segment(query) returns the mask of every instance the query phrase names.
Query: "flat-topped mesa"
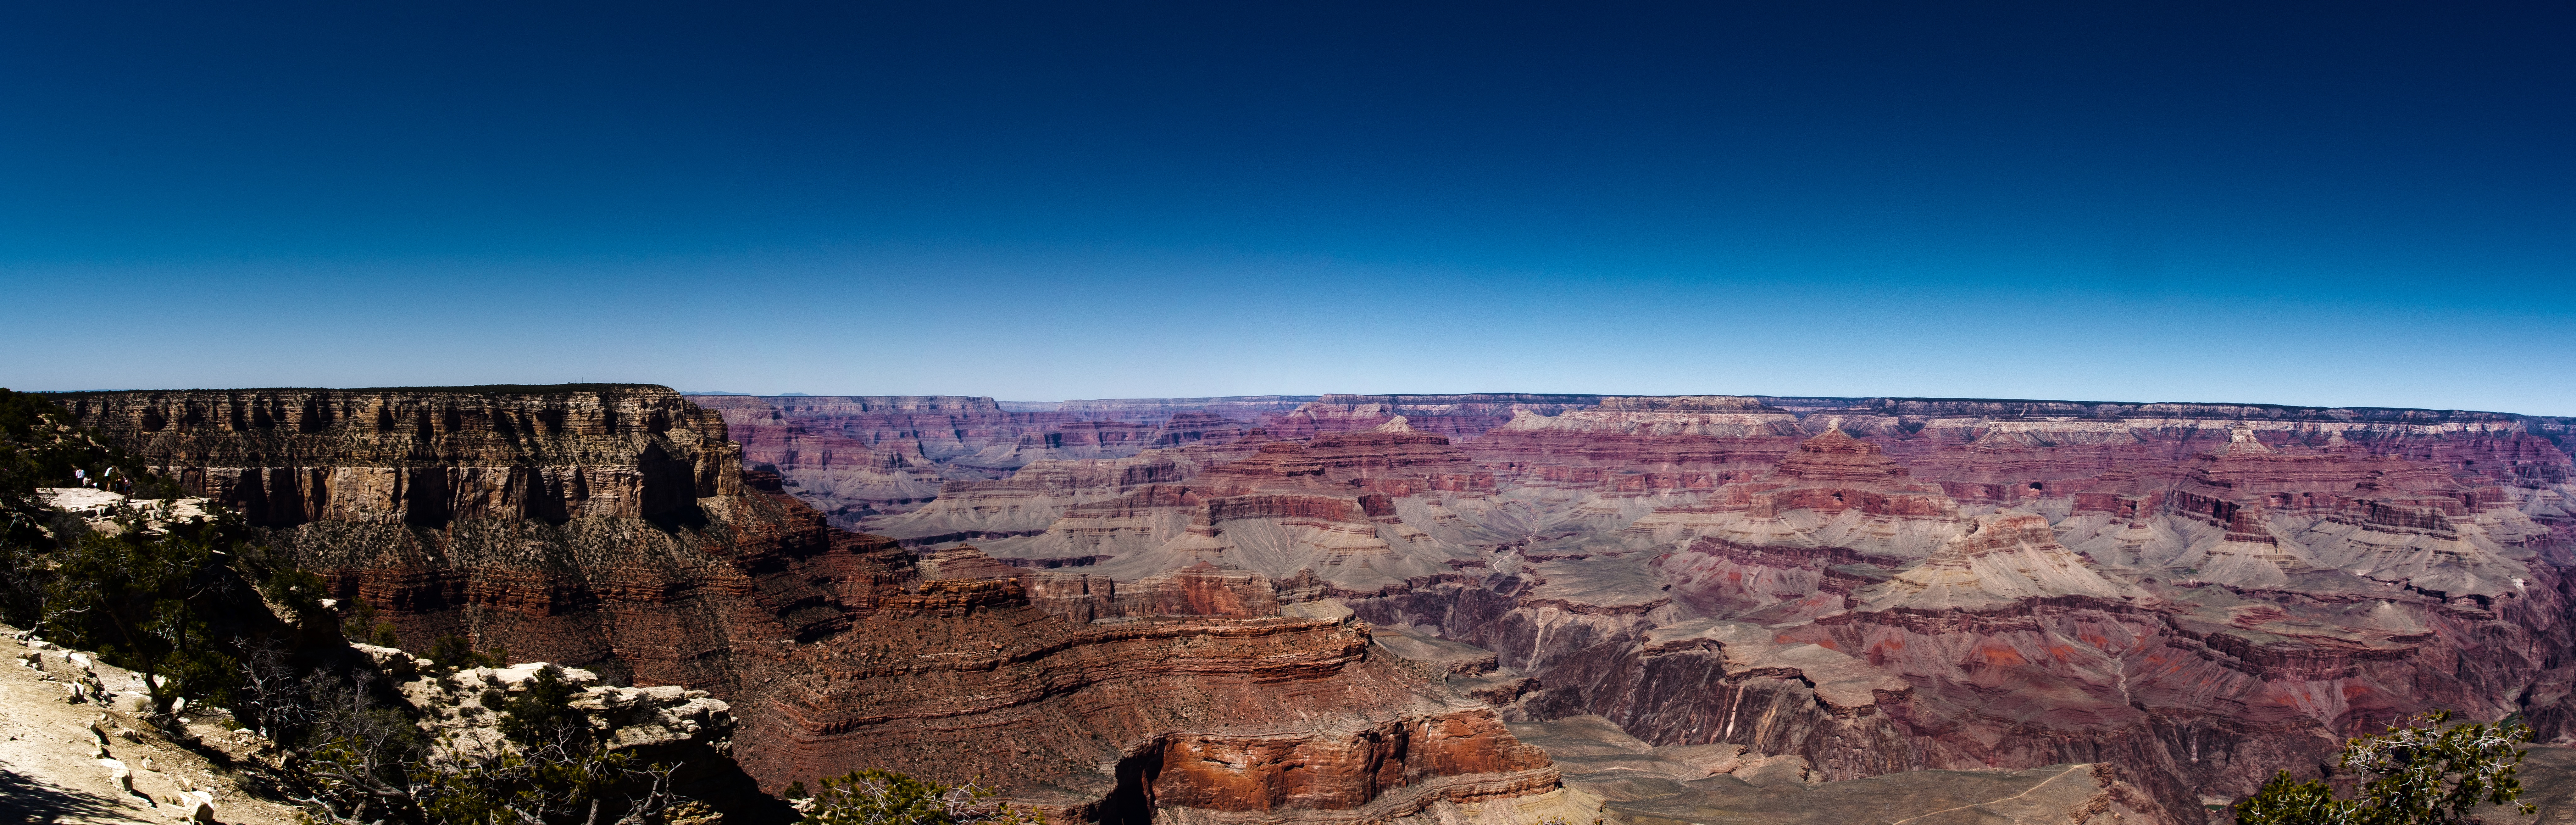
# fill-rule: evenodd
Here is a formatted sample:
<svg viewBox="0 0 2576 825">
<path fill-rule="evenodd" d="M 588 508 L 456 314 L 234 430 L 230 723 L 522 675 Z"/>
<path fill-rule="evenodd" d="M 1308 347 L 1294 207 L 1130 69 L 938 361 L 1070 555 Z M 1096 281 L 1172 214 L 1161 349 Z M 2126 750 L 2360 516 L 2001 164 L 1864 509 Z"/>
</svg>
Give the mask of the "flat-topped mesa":
<svg viewBox="0 0 2576 825">
<path fill-rule="evenodd" d="M 1015 445 L 1022 436 L 1042 432 L 1048 427 L 1078 420 L 1075 416 L 1054 412 L 1009 412 L 990 397 L 942 396 L 698 396 L 703 405 L 722 412 L 729 424 L 770 423 L 795 427 L 809 433 L 830 433 L 867 446 L 906 440 L 919 441 L 921 450 L 939 460 L 971 454 L 993 447 Z"/>
<path fill-rule="evenodd" d="M 1204 562 L 1123 583 L 1109 577 L 1051 570 L 1014 571 L 1034 606 L 1077 623 L 1089 623 L 1103 619 L 1167 616 L 1215 616 L 1253 618 L 1281 615 L 1279 593 L 1268 577 L 1249 570 L 1222 568 Z"/>
<path fill-rule="evenodd" d="M 1326 395 L 1286 413 L 1266 415 L 1261 422 L 1266 430 L 1281 438 L 1306 438 L 1320 433 L 1368 430 L 1395 416 L 1407 417 L 1417 430 L 1449 436 L 1455 439 L 1473 439 L 1512 420 L 1519 411 L 1548 415 L 1597 403 L 1602 396 L 1541 394 L 1485 393 L 1454 395 Z"/>
<path fill-rule="evenodd" d="M 1480 472 L 1466 454 L 1453 447 L 1448 437 L 1413 431 L 1408 427 L 1385 428 L 1384 420 L 1367 431 L 1322 434 L 1302 444 L 1282 441 L 1263 444 L 1258 451 L 1244 458 L 1207 469 L 1197 478 L 1197 484 L 1220 494 L 1241 494 L 1267 490 L 1328 490 L 1351 493 L 1378 492 L 1399 496 L 1434 490 L 1492 488 L 1492 474 Z"/>
<path fill-rule="evenodd" d="M 2107 579 L 2056 540 L 2046 519 L 2034 514 L 2006 512 L 1978 517 L 1964 533 L 1946 542 L 1921 564 L 1855 595 L 1872 612 L 1903 608 L 1926 611 L 1987 608 L 2029 599 L 2078 596 L 2109 600 L 2152 600 L 2142 589 Z"/>
<path fill-rule="evenodd" d="M 1104 399 L 1072 400 L 1042 404 L 1002 401 L 1003 408 L 1018 411 L 1051 411 L 1091 420 L 1157 423 L 1187 415 L 1199 415 L 1243 421 L 1258 421 L 1263 414 L 1288 412 L 1320 397 L 1316 396 L 1264 395 L 1247 396 L 1146 399 Z"/>
<path fill-rule="evenodd" d="M 936 499 L 914 511 L 869 520 L 868 531 L 898 539 L 908 546 L 928 546 L 942 543 L 1036 535 L 1080 507 L 1114 502 L 1152 485 L 1177 483 L 1195 472 L 1196 465 L 1176 451 L 1157 450 L 1132 458 L 1034 461 L 1002 480 L 950 480 L 943 484 Z"/>
<path fill-rule="evenodd" d="M 1626 412 L 1781 412 L 1754 397 L 1742 396 L 1643 396 L 1625 397 L 1613 396 L 1601 398 L 1595 408 L 1603 411 Z"/>
<path fill-rule="evenodd" d="M 1704 399 L 1605 399 L 1603 404 L 1549 413 L 1528 408 L 1515 409 L 1513 418 L 1466 445 L 1479 461 L 1494 466 L 1508 479 L 1532 478 L 1558 487 L 1550 468 L 1620 467 L 1642 470 L 1710 472 L 1731 480 L 1756 474 L 1779 462 L 1804 437 L 1796 414 L 1737 403 L 1724 397 Z"/>
<path fill-rule="evenodd" d="M 1751 481 L 1727 484 L 1702 503 L 1662 509 L 1638 522 L 1635 530 L 1656 530 L 1675 523 L 1710 523 L 1707 514 L 1740 513 L 1756 522 L 1777 521 L 1795 512 L 1807 512 L 1812 519 L 1829 520 L 1846 511 L 1873 518 L 1952 520 L 1958 507 L 1934 485 L 1914 483 L 1905 467 L 1890 459 L 1877 444 L 1849 437 L 1839 429 L 1832 429 L 1802 442 L 1766 474 Z M 1812 531 L 1813 524 L 1790 528 L 1803 532 Z M 1905 555 L 1919 555 L 1925 548 Z"/>
<path fill-rule="evenodd" d="M 1153 447 L 1173 447 L 1196 443 L 1221 444 L 1243 439 L 1252 429 L 1246 424 L 1214 413 L 1184 412 L 1172 415 L 1155 431 L 1149 443 Z"/>
<path fill-rule="evenodd" d="M 1681 542 L 1682 550 L 1659 559 L 1652 566 L 1673 597 L 1707 611 L 1775 610 L 1766 622 L 1843 610 L 1856 587 L 1886 578 L 1888 568 L 1927 555 L 1968 528 L 1956 504 L 1932 486 L 1912 483 L 1905 468 L 1885 456 L 1878 446 L 1833 429 L 1805 440 L 1766 477 L 1723 486 L 1702 502 L 1658 509 L 1633 523 L 1627 533 L 1659 542 Z"/>
<path fill-rule="evenodd" d="M 60 399 L 84 426 L 95 428 L 178 480 L 191 492 L 240 510 L 255 524 L 281 526 L 314 521 L 394 521 L 435 527 L 454 519 L 693 518 L 698 499 L 738 493 L 741 461 L 723 420 L 663 387 L 644 385 L 570 385 L 555 387 L 192 390 L 69 394 Z"/>
<path fill-rule="evenodd" d="M 1772 472 L 1772 480 L 1793 486 L 1839 487 L 1872 490 L 1915 490 L 1907 469 L 1888 457 L 1879 445 L 1850 437 L 1837 427 L 1802 442 Z"/>
</svg>

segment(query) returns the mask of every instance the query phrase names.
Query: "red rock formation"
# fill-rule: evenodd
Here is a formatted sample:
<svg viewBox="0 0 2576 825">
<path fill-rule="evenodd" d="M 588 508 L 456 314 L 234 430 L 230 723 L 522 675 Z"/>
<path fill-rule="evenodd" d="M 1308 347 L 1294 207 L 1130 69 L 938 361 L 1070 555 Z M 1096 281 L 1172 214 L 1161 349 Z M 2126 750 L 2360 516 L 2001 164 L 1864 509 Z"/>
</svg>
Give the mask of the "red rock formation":
<svg viewBox="0 0 2576 825">
<path fill-rule="evenodd" d="M 320 510 L 319 518 L 277 525 L 265 537 L 277 559 L 321 573 L 340 596 L 371 602 L 414 648 L 448 633 L 621 679 L 710 690 L 744 722 L 734 741 L 739 762 L 768 789 L 863 767 L 886 767 L 945 781 L 982 780 L 1070 818 L 1138 821 L 1158 807 L 1202 818 L 1295 815 L 1316 822 L 1375 822 L 1438 803 L 1544 793 L 1557 781 L 1543 754 L 1512 741 L 1488 709 L 1369 654 L 1365 625 L 1282 617 L 1266 579 L 1203 568 L 1067 594 L 1067 578 L 1006 565 L 967 549 L 914 558 L 889 539 L 835 530 L 767 470 L 679 488 L 685 515 L 654 509 L 662 465 L 687 486 L 700 462 L 734 470 L 722 422 L 659 387 L 519 392 L 139 393 L 84 395 L 79 413 L 160 465 L 197 478 L 272 476 L 261 462 L 363 478 L 378 462 L 472 479 L 566 465 L 569 479 L 641 479 L 622 511 L 593 495 L 559 521 L 490 506 L 453 512 L 433 530 L 401 520 L 418 509 Z M 375 428 L 357 411 L 428 412 L 430 431 Z M 1068 622 L 1076 606 L 1099 618 L 1198 614 L 1198 618 Z M 335 414 L 279 418 L 305 401 Z M 1202 764 L 1202 755 L 1238 753 L 1248 761 Z M 522 443 L 542 448 L 512 454 L 502 426 Z"/>
<path fill-rule="evenodd" d="M 1767 399 L 1795 416 L 1602 408 L 1516 422 L 1473 443 L 1478 458 L 1515 458 L 1499 485 L 1597 490 L 1621 472 L 1780 444 L 1782 431 L 1821 433 L 1766 472 L 1712 468 L 1727 482 L 1708 494 L 1651 512 L 1622 531 L 1628 546 L 1651 549 L 1651 581 L 1692 608 L 1773 627 L 1763 641 L 1654 642 L 1689 622 L 1610 622 L 1606 602 L 1645 607 L 1621 554 L 1536 549 L 1601 542 L 1578 531 L 1523 541 L 1483 579 L 1441 579 L 1350 602 L 1370 621 L 1441 627 L 1446 637 L 1488 647 L 1546 687 L 1510 709 L 1534 716 L 1598 712 L 1653 743 L 1739 742 L 1768 753 L 1800 753 L 1835 777 L 1939 766 L 2023 766 L 2102 759 L 2128 766 L 2173 810 L 2193 812 L 2200 794 L 2251 790 L 2238 776 L 2315 762 L 2343 733 L 2425 707 L 2474 707 L 2486 717 L 2527 705 L 2543 720 L 2563 720 L 2572 630 L 2558 614 L 2565 577 L 2529 562 L 2565 547 L 2564 457 L 2524 419 L 2484 414 L 2263 411 L 2252 419 L 2182 419 L 2212 410 L 2145 406 L 2057 419 L 2022 406 L 1891 402 L 1886 409 L 1825 411 Z M 1960 535 L 1937 524 L 2001 504 L 2021 509 L 2010 523 L 1916 569 L 1909 560 Z M 1856 672 L 1898 679 L 1904 690 L 1836 697 L 1829 683 Z M 1908 605 L 1906 593 L 1972 586 L 1974 607 Z"/>
<path fill-rule="evenodd" d="M 1549 415 L 1598 403 L 1602 396 L 1496 393 L 1460 395 L 1325 395 L 1286 413 L 1266 415 L 1261 419 L 1263 427 L 1279 438 L 1302 439 L 1325 433 L 1369 431 L 1396 417 L 1404 417 L 1418 430 L 1461 440 L 1472 439 L 1512 420 L 1518 411 Z"/>
<path fill-rule="evenodd" d="M 1715 474 L 1721 483 L 1764 471 L 1787 455 L 1802 437 L 1796 416 L 1738 397 L 1709 396 L 1648 399 L 1604 398 L 1600 405 L 1548 415 L 1525 409 L 1512 420 L 1487 432 L 1473 443 L 1474 456 L 1508 479 L 1529 474 L 1545 475 L 1553 464 L 1574 467 L 1611 466 L 1666 472 L 1686 468 Z"/>
<path fill-rule="evenodd" d="M 1037 461 L 1127 457 L 1147 448 L 1230 443 L 1253 435 L 1243 422 L 1266 412 L 1290 409 L 1306 399 L 1295 397 L 1113 400 L 1031 404 L 962 396 L 690 396 L 725 417 L 735 439 L 744 445 L 747 466 L 774 468 L 799 495 L 834 516 L 837 523 L 854 528 L 870 517 L 911 511 L 935 499 L 944 481 L 992 481 Z"/>
<path fill-rule="evenodd" d="M 1211 413 L 1184 412 L 1171 415 L 1154 434 L 1151 443 L 1153 447 L 1173 447 L 1198 443 L 1220 444 L 1242 439 L 1250 429 L 1242 423 Z"/>
<path fill-rule="evenodd" d="M 1476 470 L 1467 454 L 1451 447 L 1448 437 L 1409 431 L 1374 431 L 1320 435 L 1304 443 L 1273 442 L 1262 445 L 1256 454 L 1205 470 L 1196 481 L 1203 488 L 1229 493 L 1292 489 L 1336 490 L 1367 489 L 1373 485 L 1431 489 L 1443 479 L 1462 478 L 1452 484 L 1474 485 Z"/>
<path fill-rule="evenodd" d="M 1315 396 L 1269 395 L 1254 396 L 1147 399 L 1106 399 L 1074 400 L 1028 406 L 1028 410 L 1058 412 L 1086 420 L 1156 423 L 1194 414 L 1222 417 L 1237 421 L 1257 421 L 1267 414 L 1287 412 L 1319 398 Z M 1015 408 L 1015 402 L 1002 402 L 1006 409 Z"/>
<path fill-rule="evenodd" d="M 1035 566 L 1015 573 L 1040 606 L 1104 617 L 1137 580 L 1204 559 L 1272 576 L 1279 601 L 1342 600 L 1363 617 L 1490 648 L 1520 687 L 1492 692 L 1509 716 L 1600 713 L 1659 745 L 1723 740 L 1805 757 L 1836 778 L 1918 768 L 2116 761 L 2187 821 L 2197 817 L 2199 793 L 2232 794 L 2275 767 L 2314 764 L 2340 734 L 2407 710 L 2449 705 L 2491 715 L 2522 707 L 2550 733 L 2576 735 L 2576 642 L 2558 614 L 2576 547 L 2566 420 L 2467 412 L 1921 399 L 1609 398 L 1550 406 L 1496 397 L 1330 398 L 1264 420 L 1262 429 L 1144 485 L 1090 487 L 1042 532 L 988 543 L 997 557 L 1092 562 L 1052 572 L 1058 591 L 1042 596 Z M 1405 430 L 1450 436 L 1439 448 L 1376 432 L 1402 416 Z"/>
<path fill-rule="evenodd" d="M 869 634 L 838 637 L 793 651 L 812 668 L 785 681 L 761 709 L 745 712 L 747 735 L 770 745 L 744 751 L 755 776 L 875 765 L 953 781 L 972 778 L 974 769 L 1005 769 L 1022 784 L 1017 797 L 1084 819 L 1137 822 L 1157 807 L 1199 808 L 1197 815 L 1295 810 L 1316 821 L 1378 821 L 1437 801 L 1544 792 L 1556 781 L 1543 756 L 1504 735 L 1490 710 L 1425 693 L 1420 678 L 1367 656 L 1366 633 L 1358 627 L 1307 619 L 1147 621 L 1076 626 L 1028 608 L 998 602 L 936 619 L 884 615 Z"/>
</svg>

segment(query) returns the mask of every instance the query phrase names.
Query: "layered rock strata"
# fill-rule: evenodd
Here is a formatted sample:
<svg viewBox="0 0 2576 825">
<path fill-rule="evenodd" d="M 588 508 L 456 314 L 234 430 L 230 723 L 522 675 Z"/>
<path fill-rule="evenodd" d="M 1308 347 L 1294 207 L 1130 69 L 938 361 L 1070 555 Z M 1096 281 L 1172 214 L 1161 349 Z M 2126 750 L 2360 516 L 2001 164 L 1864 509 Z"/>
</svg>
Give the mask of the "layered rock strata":
<svg viewBox="0 0 2576 825">
<path fill-rule="evenodd" d="M 739 457 L 720 418 L 658 388 L 614 386 L 578 389 L 526 388 L 183 391 L 69 394 L 58 399 L 86 426 L 124 445 L 198 495 L 240 511 L 258 525 L 289 526 L 310 522 L 404 523 L 435 529 L 455 520 L 518 519 L 557 523 L 579 518 L 694 519 L 697 499 L 733 495 L 738 489 Z"/>
<path fill-rule="evenodd" d="M 1023 478 L 984 452 L 926 457 L 948 484 L 928 508 L 866 518 L 935 557 L 959 541 L 981 548 L 957 567 L 1019 582 L 1037 610 L 1123 622 L 1176 607 L 1358 617 L 1397 630 L 1413 670 L 1494 705 L 1507 720 L 1596 714 L 1657 747 L 1739 746 L 1805 763 L 1831 782 L 1917 770 L 2105 765 L 2179 821 L 2197 821 L 2203 797 L 2240 794 L 2273 768 L 2315 765 L 2341 736 L 2413 710 L 2445 706 L 2489 717 L 2521 709 L 2549 736 L 2576 735 L 2564 566 L 2576 563 L 2567 419 L 2452 411 L 1945 399 L 1341 395 L 1177 429 L 1179 403 L 1135 455 L 1053 455 L 1012 440 Z M 1482 661 L 1445 645 L 1471 645 L 1493 656 L 1492 669 L 1462 674 L 1441 663 Z M 1081 420 L 1144 422 L 1093 409 Z"/>
<path fill-rule="evenodd" d="M 1264 416 L 1261 421 L 1265 429 L 1282 438 L 1304 438 L 1324 433 L 1372 430 L 1399 416 L 1423 424 L 1415 429 L 1461 440 L 1472 439 L 1506 423 L 1520 413 L 1551 415 L 1600 403 L 1602 397 L 1590 395 L 1491 393 L 1462 395 L 1324 395 L 1287 412 Z"/>
<path fill-rule="evenodd" d="M 1924 771 L 1829 782 L 1817 778 L 1801 756 L 1767 756 L 1734 744 L 1655 747 L 1629 736 L 1599 716 L 1578 716 L 1547 723 L 1519 723 L 1508 726 L 1521 738 L 1544 749 L 1563 769 L 1568 785 L 1603 797 L 1603 812 L 1635 825 L 1808 822 L 1889 824 L 1956 817 L 1981 821 L 2082 825 L 2099 820 L 2145 824 L 2172 821 L 2163 811 L 2108 764 L 2051 765 L 2029 770 Z"/>
<path fill-rule="evenodd" d="M 986 396 L 690 396 L 693 401 L 725 417 L 750 466 L 777 472 L 798 494 L 848 527 L 869 516 L 907 512 L 940 497 L 944 481 L 991 481 L 1040 461 L 1128 457 L 1146 449 L 1231 441 L 1245 437 L 1262 415 L 1296 408 L 1312 398 L 1292 396 L 1103 400 L 1037 403 L 996 401 Z"/>
<path fill-rule="evenodd" d="M 450 634 L 638 686 L 644 691 L 706 691 L 739 719 L 735 755 L 765 789 L 864 767 L 888 767 L 943 781 L 1000 783 L 1008 796 L 1076 819 L 1365 822 L 1464 805 L 1514 804 L 1555 793 L 1556 776 L 1543 754 L 1514 742 L 1491 709 L 1370 651 L 1365 625 L 1283 615 L 1267 581 L 1207 568 L 1092 588 L 1043 566 L 1015 567 L 969 551 L 914 556 L 891 539 L 836 530 L 772 471 L 741 473 L 722 421 L 660 387 L 468 389 L 464 390 L 105 393 L 74 397 L 80 415 L 220 500 L 246 502 L 240 478 L 328 478 L 338 486 L 265 520 L 270 554 L 324 576 L 337 597 L 370 603 L 411 647 Z M 449 506 L 434 523 L 415 497 L 352 500 L 340 478 L 575 479 L 561 512 L 528 506 L 524 486 L 476 487 L 479 506 Z M 427 430 L 372 425 L 375 410 L 396 421 L 427 420 Z"/>
<path fill-rule="evenodd" d="M 1368 656 L 1365 630 L 1339 622 L 1288 617 L 1256 620 L 1158 619 L 1073 626 L 1028 605 L 1015 581 L 938 583 L 877 616 L 869 634 L 838 637 L 794 651 L 808 666 L 782 684 L 751 717 L 752 737 L 769 744 L 742 757 L 757 776 L 878 764 L 921 775 L 956 776 L 962 765 L 982 765 L 1012 775 L 1016 797 L 1080 819 L 1131 822 L 1178 815 L 1201 821 L 1384 821 L 1440 802 L 1463 803 L 1551 792 L 1557 777 L 1542 754 L 1512 740 L 1490 708 L 1438 691 L 1402 669 Z"/>
</svg>

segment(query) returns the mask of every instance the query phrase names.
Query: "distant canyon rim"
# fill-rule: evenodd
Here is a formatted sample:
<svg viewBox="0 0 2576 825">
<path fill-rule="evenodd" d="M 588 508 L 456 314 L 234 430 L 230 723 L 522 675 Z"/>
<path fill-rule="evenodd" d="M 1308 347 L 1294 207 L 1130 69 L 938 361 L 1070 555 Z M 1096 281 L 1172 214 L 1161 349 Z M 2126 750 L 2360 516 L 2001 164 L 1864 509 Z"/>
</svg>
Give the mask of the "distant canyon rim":
<svg viewBox="0 0 2576 825">
<path fill-rule="evenodd" d="M 961 396 L 687 396 L 651 384 L 544 387 L 138 391 L 57 394 L 80 421 L 248 519 L 341 594 L 379 606 L 408 643 L 453 633 L 626 681 L 710 690 L 742 719 L 734 757 L 767 790 L 867 766 L 998 785 L 1012 798 L 1082 822 L 1583 821 L 1688 822 L 1722 793 L 1768 793 L 1792 756 L 1799 786 L 1897 795 L 1913 771 L 1978 771 L 1976 782 L 2059 782 L 2039 767 L 2088 764 L 2073 804 L 2149 821 L 2197 823 L 2280 768 L 2314 775 L 2346 737 L 2437 707 L 2485 721 L 2520 712 L 2546 743 L 2576 744 L 2573 418 L 2443 410 L 1957 399 L 1493 394 L 1269 396 L 1016 403 Z M 1596 782 L 1616 768 L 1677 787 Z"/>
</svg>

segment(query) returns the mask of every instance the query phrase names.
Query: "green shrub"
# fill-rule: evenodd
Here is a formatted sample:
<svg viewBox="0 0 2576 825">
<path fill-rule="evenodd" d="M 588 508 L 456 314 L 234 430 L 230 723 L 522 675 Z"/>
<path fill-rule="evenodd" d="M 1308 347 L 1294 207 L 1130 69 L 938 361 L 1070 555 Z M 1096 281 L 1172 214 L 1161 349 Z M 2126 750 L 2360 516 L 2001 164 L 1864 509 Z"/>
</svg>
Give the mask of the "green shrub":
<svg viewBox="0 0 2576 825">
<path fill-rule="evenodd" d="M 2300 781 L 2284 770 L 2234 808 L 2238 825 L 2466 825 L 2474 820 L 2470 813 L 2481 803 L 2514 804 L 2524 814 L 2533 813 L 2533 806 L 2519 802 L 2520 784 L 2515 775 L 2525 753 L 2514 745 L 2532 740 L 2532 730 L 2512 716 L 2495 724 L 2466 724 L 2438 727 L 2453 716 L 2445 710 L 2394 723 L 2381 735 L 2351 739 L 2343 750 L 2341 765 L 2361 777 L 2357 798 L 2337 799 L 2326 781 Z"/>
<path fill-rule="evenodd" d="M 707 818 L 707 809 L 671 791 L 672 765 L 645 764 L 631 752 L 612 750 L 587 728 L 587 718 L 567 704 L 578 693 L 548 673 L 505 702 L 507 742 L 493 747 L 453 738 L 423 744 L 407 718 L 374 705 L 364 671 L 351 687 L 323 686 L 318 703 L 331 709 L 303 746 L 286 759 L 292 797 L 312 821 L 332 825 L 656 825 Z"/>
<path fill-rule="evenodd" d="M 814 794 L 799 804 L 805 812 L 804 825 L 1043 825 L 1044 817 L 1032 809 L 1015 809 L 991 801 L 995 791 L 972 784 L 953 786 L 915 779 L 900 773 L 875 769 L 862 769 L 843 776 L 822 778 Z M 791 797 L 804 790 L 801 782 L 790 789 Z"/>
<path fill-rule="evenodd" d="M 378 610 L 369 602 L 361 598 L 350 600 L 350 614 L 342 621 L 342 635 L 351 641 L 386 647 L 400 647 L 397 629 L 391 622 L 378 619 Z"/>
<path fill-rule="evenodd" d="M 48 554 L 52 566 L 45 590 L 41 627 L 55 642 L 99 652 L 108 661 L 142 674 L 155 713 L 166 713 L 177 699 L 226 699 L 235 680 L 238 646 L 229 641 L 266 628 L 246 625 L 267 614 L 241 602 L 253 591 L 227 562 L 243 539 L 239 520 L 219 514 L 215 520 L 197 519 L 152 530 L 139 515 L 120 517 L 120 532 L 92 533 Z"/>
<path fill-rule="evenodd" d="M 523 747 L 561 740 L 576 745 L 590 745 L 591 733 L 586 715 L 568 705 L 580 694 L 579 690 L 561 680 L 555 671 L 542 669 L 535 673 L 525 688 L 506 698 L 499 710 L 504 714 L 497 727 L 508 740 Z"/>
<path fill-rule="evenodd" d="M 438 638 L 431 646 L 427 656 L 439 666 L 461 668 L 486 667 L 501 667 L 506 665 L 506 651 L 498 648 L 489 654 L 477 652 L 469 638 L 456 635 L 446 635 Z"/>
</svg>

